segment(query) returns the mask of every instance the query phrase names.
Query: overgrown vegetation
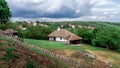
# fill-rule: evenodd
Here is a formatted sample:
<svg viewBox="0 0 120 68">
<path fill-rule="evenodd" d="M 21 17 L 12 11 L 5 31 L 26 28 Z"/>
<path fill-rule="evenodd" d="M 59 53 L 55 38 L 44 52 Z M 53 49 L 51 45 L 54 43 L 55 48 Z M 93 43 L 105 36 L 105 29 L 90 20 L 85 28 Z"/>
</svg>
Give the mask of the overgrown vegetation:
<svg viewBox="0 0 120 68">
<path fill-rule="evenodd" d="M 50 33 L 51 33 L 51 29 L 49 27 L 37 26 L 30 26 L 32 27 L 28 27 L 27 30 L 23 31 L 20 31 L 20 32 L 19 36 L 27 38 L 36 39 L 40 39 L 43 40 L 41 39 L 46 40 L 48 39 L 48 37 L 47 35 Z"/>
<path fill-rule="evenodd" d="M 2 59 L 7 62 L 11 60 L 12 59 L 14 59 L 18 57 L 17 54 L 12 53 L 14 52 L 12 51 L 16 49 L 12 48 L 6 48 L 6 54 Z"/>
<path fill-rule="evenodd" d="M 35 64 L 33 60 L 29 60 L 27 63 L 26 68 L 35 68 Z"/>
</svg>

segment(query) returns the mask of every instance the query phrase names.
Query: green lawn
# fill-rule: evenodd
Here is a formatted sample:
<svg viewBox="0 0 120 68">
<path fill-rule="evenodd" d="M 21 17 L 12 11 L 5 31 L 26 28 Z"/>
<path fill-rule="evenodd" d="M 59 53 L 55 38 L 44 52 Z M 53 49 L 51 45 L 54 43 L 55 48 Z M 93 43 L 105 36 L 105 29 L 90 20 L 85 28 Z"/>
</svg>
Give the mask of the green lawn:
<svg viewBox="0 0 120 68">
<path fill-rule="evenodd" d="M 24 39 L 25 42 L 31 44 L 38 45 L 40 47 L 47 49 L 56 49 L 63 50 L 67 49 L 74 50 L 83 50 L 87 49 L 92 50 L 102 50 L 103 48 L 92 47 L 88 45 L 82 44 L 80 44 L 85 46 L 78 46 L 80 45 L 74 46 L 72 44 L 72 46 L 65 44 L 61 42 L 48 41 L 44 40 L 38 40 L 28 39 Z M 87 47 L 89 48 L 86 48 Z"/>
<path fill-rule="evenodd" d="M 97 56 L 99 58 L 107 62 L 110 62 L 114 67 L 115 68 L 120 68 L 120 53 L 109 50 L 103 48 L 95 47 L 89 45 L 83 44 L 82 43 L 80 47 L 79 45 L 77 46 L 73 46 L 67 45 L 61 42 L 57 42 L 42 40 L 38 40 L 28 39 L 24 39 L 25 42 L 31 44 L 33 44 L 46 49 L 53 49 L 64 50 L 68 50 L 68 49 L 72 51 L 75 50 L 83 50 L 88 51 L 93 54 Z"/>
</svg>

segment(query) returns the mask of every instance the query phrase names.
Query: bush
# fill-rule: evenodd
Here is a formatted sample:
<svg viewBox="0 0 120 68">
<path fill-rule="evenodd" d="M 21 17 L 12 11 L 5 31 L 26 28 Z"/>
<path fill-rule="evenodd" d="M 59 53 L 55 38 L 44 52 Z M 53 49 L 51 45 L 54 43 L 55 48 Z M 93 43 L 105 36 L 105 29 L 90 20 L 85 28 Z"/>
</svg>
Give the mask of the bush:
<svg viewBox="0 0 120 68">
<path fill-rule="evenodd" d="M 26 66 L 26 68 L 35 68 L 35 62 L 34 64 L 33 60 L 29 60 Z"/>
<path fill-rule="evenodd" d="M 6 50 L 6 54 L 3 58 L 3 60 L 7 62 L 11 59 L 14 59 L 18 57 L 17 55 L 12 53 L 13 50 L 16 50 L 13 48 L 7 48 Z"/>
</svg>

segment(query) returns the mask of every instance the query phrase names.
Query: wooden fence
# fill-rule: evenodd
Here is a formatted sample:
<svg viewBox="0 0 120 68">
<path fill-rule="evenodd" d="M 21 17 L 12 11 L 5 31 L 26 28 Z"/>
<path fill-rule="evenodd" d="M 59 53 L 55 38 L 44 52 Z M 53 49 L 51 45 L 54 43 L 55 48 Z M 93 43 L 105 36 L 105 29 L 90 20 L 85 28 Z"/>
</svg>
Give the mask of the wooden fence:
<svg viewBox="0 0 120 68">
<path fill-rule="evenodd" d="M 48 55 L 61 61 L 63 61 L 75 67 L 76 68 L 111 68 L 111 65 L 107 64 L 106 64 L 102 67 L 99 65 L 93 65 L 95 64 L 90 65 L 85 62 L 81 62 L 76 59 L 74 59 L 70 57 L 68 57 L 64 55 L 60 55 L 45 49 L 38 47 L 40 46 L 32 45 L 28 44 L 24 42 L 22 42 L 20 38 L 12 35 L 10 36 L 5 35 L 1 33 L 0 32 L 0 36 L 10 39 L 18 43 L 19 46 L 20 44 L 20 46 L 28 48 L 32 50 L 34 49 L 39 53 L 47 54 Z M 94 60 L 94 62 L 95 62 L 95 61 Z M 96 62 L 97 62 L 97 61 L 96 60 Z M 103 62 L 103 64 L 104 64 L 104 63 Z M 99 66 L 101 67 L 98 67 Z"/>
</svg>

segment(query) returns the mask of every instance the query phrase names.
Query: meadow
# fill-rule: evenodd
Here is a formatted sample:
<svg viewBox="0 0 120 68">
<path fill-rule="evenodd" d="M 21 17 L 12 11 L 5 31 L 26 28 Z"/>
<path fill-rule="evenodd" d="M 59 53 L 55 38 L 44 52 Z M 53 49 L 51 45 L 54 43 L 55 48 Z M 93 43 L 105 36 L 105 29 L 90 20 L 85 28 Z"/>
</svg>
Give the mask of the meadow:
<svg viewBox="0 0 120 68">
<path fill-rule="evenodd" d="M 114 68 L 120 68 L 120 53 L 106 49 L 97 47 L 93 47 L 92 45 L 81 44 L 77 45 L 68 45 L 61 42 L 56 42 L 44 40 L 40 40 L 28 39 L 24 39 L 25 42 L 30 44 L 38 46 L 42 48 L 49 49 L 49 50 L 52 49 L 60 50 L 66 53 L 73 52 L 77 50 L 77 51 L 82 50 L 83 51 L 87 51 L 93 54 L 94 55 L 98 56 L 96 57 L 106 62 L 108 62 L 113 65 Z M 65 51 L 69 51 L 70 52 L 65 52 Z"/>
</svg>

